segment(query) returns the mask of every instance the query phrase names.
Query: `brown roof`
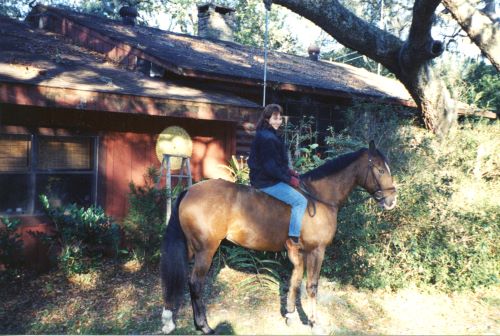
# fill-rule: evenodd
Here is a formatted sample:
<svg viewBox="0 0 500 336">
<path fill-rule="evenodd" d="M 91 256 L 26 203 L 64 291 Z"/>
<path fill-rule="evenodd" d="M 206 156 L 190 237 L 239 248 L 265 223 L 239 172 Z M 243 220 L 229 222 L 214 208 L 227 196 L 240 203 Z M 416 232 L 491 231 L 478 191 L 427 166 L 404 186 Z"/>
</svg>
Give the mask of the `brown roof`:
<svg viewBox="0 0 500 336">
<path fill-rule="evenodd" d="M 131 46 L 160 61 L 168 70 L 180 75 L 236 81 L 251 82 L 255 84 L 261 84 L 263 80 L 263 72 L 264 54 L 262 49 L 256 48 L 235 43 L 169 32 L 154 28 L 142 26 L 126 26 L 118 21 L 96 16 L 53 7 L 37 6 L 31 14 L 35 16 L 43 12 L 67 18 L 104 36 Z M 268 55 L 268 72 L 267 76 L 270 86 L 285 90 L 294 90 L 301 88 L 336 95 L 372 98 L 393 101 L 408 105 L 415 105 L 404 86 L 398 81 L 377 75 L 365 70 L 344 64 L 322 61 L 314 61 L 304 57 L 272 51 Z"/>
<path fill-rule="evenodd" d="M 32 84 L 41 86 L 88 91 L 153 97 L 196 102 L 256 108 L 260 107 L 251 101 L 229 94 L 194 89 L 147 77 L 140 72 L 130 71 L 113 63 L 107 62 L 103 55 L 75 45 L 60 35 L 41 30 L 34 30 L 25 23 L 6 17 L 0 16 L 1 51 L 0 56 L 0 82 Z"/>
</svg>

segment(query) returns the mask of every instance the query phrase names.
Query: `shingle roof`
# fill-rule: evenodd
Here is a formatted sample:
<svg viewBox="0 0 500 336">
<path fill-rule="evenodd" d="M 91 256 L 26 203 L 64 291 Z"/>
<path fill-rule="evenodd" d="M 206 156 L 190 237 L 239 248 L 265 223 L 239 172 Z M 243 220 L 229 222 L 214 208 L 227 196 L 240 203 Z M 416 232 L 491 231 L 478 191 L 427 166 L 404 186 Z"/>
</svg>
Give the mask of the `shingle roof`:
<svg viewBox="0 0 500 336">
<path fill-rule="evenodd" d="M 260 49 L 231 42 L 207 39 L 194 36 L 169 32 L 154 28 L 142 26 L 126 26 L 118 21 L 64 9 L 38 6 L 34 9 L 39 12 L 46 11 L 54 15 L 66 17 L 105 36 L 129 45 L 160 60 L 171 71 L 183 76 L 194 76 L 261 83 L 263 78 L 264 51 Z M 392 100 L 403 104 L 414 105 L 413 100 L 403 85 L 398 81 L 374 74 L 366 70 L 343 64 L 324 61 L 314 61 L 304 57 L 278 52 L 270 51 L 268 57 L 268 72 L 267 77 L 270 85 L 279 88 L 292 88 L 297 87 L 320 90 L 335 95 Z"/>
<path fill-rule="evenodd" d="M 156 80 L 148 77 L 139 72 L 130 71 L 115 64 L 106 61 L 103 55 L 77 46 L 60 35 L 41 30 L 33 29 L 25 23 L 17 21 L 0 15 L 1 50 L 0 55 L 0 82 L 10 82 L 41 85 L 50 87 L 71 88 L 80 90 L 144 96 L 189 101 L 258 108 L 258 105 L 248 100 L 233 95 L 204 90 L 203 91 L 170 83 L 163 80 Z"/>
</svg>

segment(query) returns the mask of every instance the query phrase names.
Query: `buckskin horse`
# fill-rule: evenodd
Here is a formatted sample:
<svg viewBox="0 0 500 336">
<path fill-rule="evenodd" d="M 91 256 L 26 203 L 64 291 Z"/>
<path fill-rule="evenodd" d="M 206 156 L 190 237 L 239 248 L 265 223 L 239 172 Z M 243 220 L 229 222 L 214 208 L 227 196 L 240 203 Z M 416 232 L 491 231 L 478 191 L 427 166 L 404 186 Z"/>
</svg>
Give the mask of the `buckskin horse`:
<svg viewBox="0 0 500 336">
<path fill-rule="evenodd" d="M 173 313 L 180 303 L 186 283 L 189 270 L 188 262 L 194 258 L 194 263 L 189 280 L 189 284 L 195 327 L 207 335 L 214 332 L 207 323 L 205 308 L 202 298 L 205 280 L 214 255 L 222 240 L 226 239 L 245 248 L 261 251 L 283 251 L 287 239 L 290 214 L 289 206 L 253 188 L 219 179 L 215 179 L 202 182 L 194 185 L 178 197 L 163 239 L 160 268 L 164 303 L 162 319 L 164 333 L 171 333 L 175 328 Z M 287 319 L 295 310 L 296 295 L 302 279 L 305 265 L 307 275 L 306 291 L 310 302 L 309 322 L 312 328 L 316 322 L 316 298 L 320 271 L 326 248 L 332 241 L 336 232 L 338 211 L 353 189 L 358 185 L 364 188 L 381 207 L 389 211 L 396 206 L 396 191 L 387 161 L 371 140 L 368 150 L 364 148 L 354 152 L 342 155 L 301 176 L 301 189 L 309 198 L 309 202 L 314 211 L 305 211 L 300 238 L 302 247 L 298 256 L 288 256 L 293 265 L 286 305 Z"/>
</svg>

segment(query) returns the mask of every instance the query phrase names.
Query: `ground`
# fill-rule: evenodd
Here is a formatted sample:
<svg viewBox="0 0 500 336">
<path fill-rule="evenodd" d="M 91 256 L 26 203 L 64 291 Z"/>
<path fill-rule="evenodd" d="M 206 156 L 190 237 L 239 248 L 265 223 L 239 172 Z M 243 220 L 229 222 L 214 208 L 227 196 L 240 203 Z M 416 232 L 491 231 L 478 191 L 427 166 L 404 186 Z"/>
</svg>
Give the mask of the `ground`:
<svg viewBox="0 0 500 336">
<path fill-rule="evenodd" d="M 124 263 L 108 262 L 89 275 L 66 277 L 60 272 L 53 272 L 30 280 L 21 278 L 2 285 L 0 296 L 0 334 L 160 334 L 161 292 L 157 268 L 147 270 L 134 262 Z M 368 291 L 342 286 L 322 278 L 319 287 L 318 313 L 321 324 L 317 332 L 336 335 L 357 334 L 398 334 L 413 335 L 500 334 L 500 287 L 492 287 L 471 292 L 453 293 L 442 293 L 429 288 L 425 290 L 414 288 L 395 291 Z M 307 313 L 307 300 L 302 296 L 304 310 L 299 309 L 299 321 L 287 327 L 282 316 L 284 296 L 286 292 L 286 279 L 277 285 L 269 284 L 265 287 L 241 285 L 251 275 L 224 267 L 211 278 L 206 298 L 209 324 L 220 334 L 288 334 L 312 334 L 311 330 L 305 323 L 304 309 Z M 175 334 L 199 334 L 193 327 L 190 305 L 187 292 L 185 305 L 180 309 Z"/>
</svg>

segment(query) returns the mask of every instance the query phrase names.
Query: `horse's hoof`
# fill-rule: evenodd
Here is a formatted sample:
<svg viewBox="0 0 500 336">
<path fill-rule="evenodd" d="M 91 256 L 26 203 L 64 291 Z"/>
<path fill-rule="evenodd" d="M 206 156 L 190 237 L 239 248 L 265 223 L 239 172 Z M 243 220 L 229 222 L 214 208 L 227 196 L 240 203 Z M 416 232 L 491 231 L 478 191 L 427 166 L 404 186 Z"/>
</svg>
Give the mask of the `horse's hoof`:
<svg viewBox="0 0 500 336">
<path fill-rule="evenodd" d="M 162 333 L 165 334 L 170 334 L 174 329 L 175 331 L 175 324 L 171 323 L 170 325 L 164 325 L 162 328 Z"/>
<path fill-rule="evenodd" d="M 318 325 L 318 323 L 313 323 L 311 326 L 311 331 L 313 335 L 323 335 L 328 334 L 325 329 Z"/>
<path fill-rule="evenodd" d="M 201 330 L 203 334 L 207 335 L 211 335 L 215 334 L 215 331 L 207 325 L 202 327 L 201 327 L 200 331 Z"/>
<path fill-rule="evenodd" d="M 297 320 L 296 315 L 293 313 L 287 313 L 285 316 L 285 322 L 288 327 L 290 327 L 296 324 Z"/>
</svg>

